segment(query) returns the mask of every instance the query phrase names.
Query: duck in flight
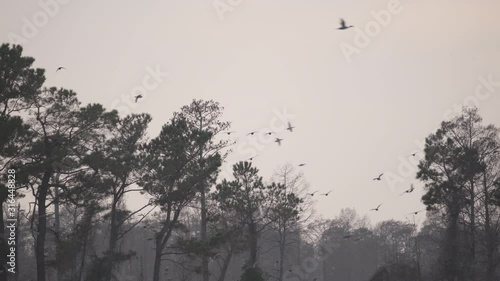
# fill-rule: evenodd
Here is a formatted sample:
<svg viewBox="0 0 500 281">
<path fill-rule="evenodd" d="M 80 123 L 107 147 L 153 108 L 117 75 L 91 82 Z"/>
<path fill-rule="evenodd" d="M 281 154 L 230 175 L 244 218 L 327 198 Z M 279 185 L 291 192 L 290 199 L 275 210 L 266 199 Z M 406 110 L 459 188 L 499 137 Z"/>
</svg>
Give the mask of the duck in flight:
<svg viewBox="0 0 500 281">
<path fill-rule="evenodd" d="M 64 69 L 65 70 L 67 68 L 60 66 L 62 67 L 58 67 L 56 70 L 56 74 L 59 70 L 63 70 Z"/>
<path fill-rule="evenodd" d="M 253 156 L 252 157 L 248 159 L 248 161 L 252 161 L 256 156 L 257 158 L 257 155 Z"/>
<path fill-rule="evenodd" d="M 330 192 L 331 193 L 333 190 L 333 189 L 325 193 L 319 195 L 321 195 L 328 196 Z"/>
<path fill-rule="evenodd" d="M 306 165 L 305 163 L 302 163 L 297 166 L 302 167 Z"/>
<path fill-rule="evenodd" d="M 288 125 L 287 130 L 290 130 L 288 131 L 293 132 L 293 128 L 294 128 L 290 122 L 288 122 Z"/>
<path fill-rule="evenodd" d="M 230 134 L 235 133 L 234 131 L 230 131 L 228 132 L 224 132 L 228 135 L 232 135 Z"/>
<path fill-rule="evenodd" d="M 280 147 L 281 145 L 281 141 L 284 139 L 276 138 L 275 142 L 277 142 Z"/>
<path fill-rule="evenodd" d="M 378 208 L 371 209 L 370 211 L 379 211 L 379 207 L 380 208 L 382 204 L 380 204 L 376 207 Z"/>
<path fill-rule="evenodd" d="M 306 195 L 315 196 L 313 195 L 319 191 L 315 191 L 311 193 L 306 193 Z"/>
<path fill-rule="evenodd" d="M 421 211 L 416 211 L 408 214 L 418 215 L 417 214 L 424 211 L 426 210 L 419 210 Z"/>
<path fill-rule="evenodd" d="M 413 184 L 411 184 L 410 189 L 407 190 L 402 193 L 401 195 L 404 195 L 405 193 L 409 193 L 408 194 L 413 192 L 414 191 L 414 187 Z"/>
<path fill-rule="evenodd" d="M 253 135 L 257 132 L 255 131 L 253 131 L 249 133 L 248 132 L 247 136 L 249 135 Z"/>
<path fill-rule="evenodd" d="M 139 101 L 137 100 L 144 97 L 140 94 L 136 96 L 135 97 L 135 103 L 136 103 Z"/>
<path fill-rule="evenodd" d="M 337 29 L 342 30 L 344 30 L 350 28 L 355 26 L 349 25 L 351 26 L 346 26 L 345 22 L 341 17 L 340 21 L 340 25 L 342 25 Z"/>
<path fill-rule="evenodd" d="M 414 156 L 412 157 L 417 156 L 415 155 L 419 153 L 418 152 L 416 152 L 409 155 L 410 156 Z"/>
<path fill-rule="evenodd" d="M 268 132 L 264 135 L 269 135 L 273 134 L 273 132 Z"/>
<path fill-rule="evenodd" d="M 380 181 L 383 174 L 382 172 L 379 176 L 373 179 L 374 180 Z"/>
</svg>

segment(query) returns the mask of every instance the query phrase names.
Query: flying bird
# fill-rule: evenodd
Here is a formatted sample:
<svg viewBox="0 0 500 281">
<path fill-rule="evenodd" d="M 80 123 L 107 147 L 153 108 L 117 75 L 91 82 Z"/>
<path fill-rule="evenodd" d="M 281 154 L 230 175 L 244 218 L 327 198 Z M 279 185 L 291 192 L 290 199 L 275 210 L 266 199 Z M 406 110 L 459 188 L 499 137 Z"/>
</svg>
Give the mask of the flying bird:
<svg viewBox="0 0 500 281">
<path fill-rule="evenodd" d="M 382 172 L 379 176 L 373 179 L 374 180 L 380 181 L 383 174 Z"/>
<path fill-rule="evenodd" d="M 234 131 L 230 131 L 228 132 L 224 132 L 228 135 L 232 135 L 230 134 L 235 133 Z"/>
<path fill-rule="evenodd" d="M 280 147 L 281 145 L 281 141 L 284 139 L 276 138 L 275 142 L 277 142 Z"/>
<path fill-rule="evenodd" d="M 418 211 L 417 211 L 409 213 L 410 214 L 416 215 L 421 212 L 426 210 L 420 210 Z"/>
<path fill-rule="evenodd" d="M 328 193 L 320 194 L 321 195 L 328 196 L 329 193 L 333 191 L 333 189 L 327 192 Z"/>
<path fill-rule="evenodd" d="M 418 152 L 416 152 L 409 155 L 410 156 L 414 156 L 412 157 L 417 156 L 415 155 L 419 153 Z"/>
<path fill-rule="evenodd" d="M 290 130 L 288 131 L 293 132 L 293 128 L 294 128 L 290 122 L 288 122 L 288 125 L 287 130 Z"/>
<path fill-rule="evenodd" d="M 56 70 L 56 74 L 59 70 L 65 69 L 67 68 L 60 66 L 62 67 L 58 67 Z"/>
<path fill-rule="evenodd" d="M 315 196 L 313 195 L 319 191 L 315 191 L 311 193 L 306 193 L 306 195 Z"/>
<path fill-rule="evenodd" d="M 302 167 L 306 165 L 305 163 L 302 163 L 297 166 Z"/>
<path fill-rule="evenodd" d="M 401 195 L 404 195 L 405 193 L 409 193 L 408 194 L 413 192 L 414 191 L 414 187 L 413 184 L 411 184 L 410 189 L 407 190 L 402 193 Z"/>
<path fill-rule="evenodd" d="M 347 239 L 353 237 L 353 235 L 346 235 L 342 238 Z"/>
<path fill-rule="evenodd" d="M 370 211 L 379 211 L 379 209 L 382 204 L 380 204 L 376 207 L 378 208 L 371 209 Z"/>
<path fill-rule="evenodd" d="M 275 132 L 268 132 L 264 135 L 270 135 L 274 133 Z"/>
<path fill-rule="evenodd" d="M 136 103 L 139 101 L 137 100 L 144 97 L 140 94 L 136 96 L 135 97 L 135 103 Z"/>
<path fill-rule="evenodd" d="M 253 131 L 249 133 L 248 132 L 247 136 L 249 135 L 253 135 L 257 132 L 255 131 Z"/>
<path fill-rule="evenodd" d="M 256 156 L 257 158 L 257 155 L 253 156 L 252 157 L 248 159 L 248 161 L 252 161 Z"/>
<path fill-rule="evenodd" d="M 346 26 L 345 22 L 341 17 L 340 21 L 340 25 L 342 25 L 337 29 L 342 30 L 344 30 L 350 28 L 355 26 L 350 25 L 352 26 Z"/>
</svg>

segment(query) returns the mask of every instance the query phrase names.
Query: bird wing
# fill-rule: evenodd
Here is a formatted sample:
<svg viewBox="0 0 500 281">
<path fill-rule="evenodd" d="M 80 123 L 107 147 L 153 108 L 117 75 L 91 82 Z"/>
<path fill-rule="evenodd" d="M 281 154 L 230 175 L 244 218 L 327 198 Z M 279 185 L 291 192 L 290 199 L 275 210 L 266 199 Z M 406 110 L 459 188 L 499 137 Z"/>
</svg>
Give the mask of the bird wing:
<svg viewBox="0 0 500 281">
<path fill-rule="evenodd" d="M 340 22 L 341 27 L 345 27 L 345 23 L 344 18 L 343 20 L 341 17 Z"/>
<path fill-rule="evenodd" d="M 382 177 L 383 173 L 381 173 L 378 178 Z"/>
</svg>

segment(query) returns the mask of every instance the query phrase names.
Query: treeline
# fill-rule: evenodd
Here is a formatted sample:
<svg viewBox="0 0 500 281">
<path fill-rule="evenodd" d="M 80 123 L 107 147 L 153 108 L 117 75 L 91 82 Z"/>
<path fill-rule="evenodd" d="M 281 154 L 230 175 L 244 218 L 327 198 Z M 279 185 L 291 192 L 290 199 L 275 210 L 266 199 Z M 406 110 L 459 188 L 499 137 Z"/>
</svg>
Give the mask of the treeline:
<svg viewBox="0 0 500 281">
<path fill-rule="evenodd" d="M 443 122 L 440 128 L 426 139 L 425 158 L 420 161 L 417 178 L 425 184 L 426 193 L 422 199 L 428 210 L 426 221 L 421 229 L 411 222 L 385 221 L 373 226 L 366 218 L 358 216 L 354 210 L 346 209 L 334 220 L 324 220 L 315 215 L 313 197 L 307 195 L 308 186 L 304 176 L 290 165 L 277 168 L 272 179 L 263 179 L 254 165 L 246 161 L 234 164 L 232 179 L 219 179 L 220 169 L 234 143 L 226 136 L 231 124 L 223 119 L 223 107 L 214 101 L 195 100 L 174 113 L 157 136 L 150 139 L 146 133 L 152 118 L 148 113 L 119 116 L 116 110 L 107 110 L 100 104 L 82 105 L 72 90 L 44 87 L 44 70 L 32 68 L 33 58 L 23 56 L 21 46 L 4 44 L 0 48 L 0 171 L 6 179 L 8 169 L 15 169 L 17 198 L 25 197 L 26 204 L 16 206 L 16 274 L 6 273 L 8 248 L 5 228 L 7 191 L 6 180 L 0 184 L 3 203 L 0 242 L 1 262 L 4 266 L 0 280 L 76 281 L 179 280 L 221 281 L 228 280 L 256 281 L 263 280 L 436 280 L 498 280 L 500 225 L 500 135 L 497 127 L 484 125 L 476 109 L 466 109 L 455 119 Z M 126 203 L 142 197 L 147 198 L 143 206 L 132 210 Z"/>
</svg>

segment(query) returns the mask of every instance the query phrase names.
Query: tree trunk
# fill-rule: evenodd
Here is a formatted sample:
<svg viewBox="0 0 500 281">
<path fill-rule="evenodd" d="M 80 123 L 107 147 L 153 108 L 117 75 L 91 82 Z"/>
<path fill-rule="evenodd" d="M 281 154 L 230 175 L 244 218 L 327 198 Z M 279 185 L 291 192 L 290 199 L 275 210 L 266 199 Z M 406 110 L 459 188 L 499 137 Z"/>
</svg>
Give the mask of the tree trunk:
<svg viewBox="0 0 500 281">
<path fill-rule="evenodd" d="M 470 280 L 473 281 L 475 280 L 476 260 L 475 256 L 476 250 L 476 242 L 475 233 L 476 229 L 475 216 L 475 188 L 474 181 L 472 178 L 470 181 L 471 186 L 471 190 L 470 194 L 471 198 L 470 206 L 471 210 L 470 221 L 471 219 L 470 228 L 471 245 L 470 254 L 470 270 L 471 270 L 470 274 L 471 278 Z"/>
<path fill-rule="evenodd" d="M 224 281 L 227 273 L 227 270 L 228 268 L 234 252 L 234 248 L 235 247 L 231 246 L 229 251 L 227 255 L 224 259 L 223 261 L 223 265 L 219 276 L 218 281 Z"/>
<path fill-rule="evenodd" d="M 258 242 L 258 238 L 257 227 L 254 223 L 250 223 L 249 226 L 249 266 L 254 265 L 257 261 Z"/>
<path fill-rule="evenodd" d="M 170 205 L 167 211 L 167 218 L 161 230 L 157 234 L 155 242 L 156 246 L 155 253 L 155 259 L 153 277 L 153 281 L 159 281 L 159 275 L 161 264 L 162 253 L 165 247 L 171 236 L 173 230 L 173 226 L 177 223 L 180 213 L 180 210 L 176 210 L 172 219 L 170 217 L 172 210 Z"/>
<path fill-rule="evenodd" d="M 38 192 L 37 205 L 38 203 L 38 225 L 35 251 L 36 253 L 37 277 L 37 281 L 46 281 L 45 260 L 45 248 L 46 226 L 46 200 L 49 183 L 52 173 L 51 171 L 46 171 L 43 176 L 42 181 L 39 187 Z"/>
<path fill-rule="evenodd" d="M 55 219 L 55 231 L 56 235 L 60 235 L 60 221 L 59 200 L 59 188 L 57 185 L 55 188 L 54 215 Z M 60 247 L 59 244 L 57 237 L 56 238 L 56 269 L 55 276 L 56 281 L 61 281 L 62 274 L 61 274 L 59 266 L 60 262 L 58 259 L 59 255 L 57 255 L 58 252 Z M 60 173 L 56 173 L 55 180 L 56 185 L 60 184 L 59 183 Z"/>
<path fill-rule="evenodd" d="M 285 253 L 286 237 L 286 232 L 280 234 L 279 256 L 279 272 L 278 281 L 283 281 L 284 269 L 284 257 Z"/>
<path fill-rule="evenodd" d="M 207 232 L 206 203 L 206 194 L 204 185 L 202 183 L 201 192 L 201 221 L 200 225 L 201 229 L 200 230 L 201 240 L 206 243 L 207 241 Z M 209 281 L 209 275 L 208 258 L 206 255 L 202 255 L 202 275 L 203 281 Z"/>
<path fill-rule="evenodd" d="M 458 252 L 459 242 L 458 238 L 459 230 L 458 222 L 459 216 L 459 210 L 457 206 L 451 206 L 450 211 L 449 219 L 450 219 L 449 225 L 446 233 L 445 250 L 443 254 L 444 259 L 445 275 L 448 281 L 455 281 L 460 280 L 460 270 L 458 262 Z M 452 203 L 457 205 L 457 202 Z"/>
<path fill-rule="evenodd" d="M 110 234 L 109 239 L 108 252 L 106 253 L 104 262 L 106 262 L 104 275 L 103 280 L 107 281 L 111 281 L 112 274 L 114 266 L 115 254 L 118 237 L 117 214 L 117 209 L 118 199 L 116 195 L 116 190 L 114 195 L 111 207 L 110 220 Z"/>
<path fill-rule="evenodd" d="M 492 232 L 491 226 L 491 222 L 489 206 L 489 196 L 490 196 L 487 183 L 487 177 L 485 173 L 483 176 L 484 193 L 485 223 L 486 247 L 487 255 L 486 268 L 486 272 L 485 281 L 495 281 L 495 274 L 496 268 L 494 259 L 495 245 L 495 233 Z"/>
<path fill-rule="evenodd" d="M 160 273 L 161 261 L 162 250 L 161 243 L 161 237 L 158 237 L 156 240 L 155 258 L 154 265 L 153 277 L 153 281 L 158 281 L 160 280 L 159 271 Z"/>
</svg>

